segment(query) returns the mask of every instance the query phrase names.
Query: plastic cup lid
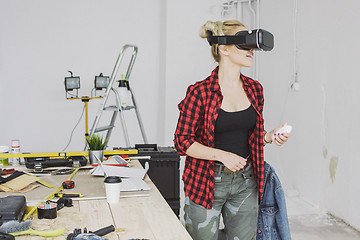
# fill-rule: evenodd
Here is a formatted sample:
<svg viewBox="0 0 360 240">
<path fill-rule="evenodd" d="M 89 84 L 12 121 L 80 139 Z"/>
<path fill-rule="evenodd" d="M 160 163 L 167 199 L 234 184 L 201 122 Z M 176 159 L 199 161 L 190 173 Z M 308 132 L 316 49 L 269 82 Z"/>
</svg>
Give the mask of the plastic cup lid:
<svg viewBox="0 0 360 240">
<path fill-rule="evenodd" d="M 107 183 L 121 183 L 122 181 L 120 177 L 116 176 L 109 176 L 105 178 L 104 182 Z"/>
</svg>

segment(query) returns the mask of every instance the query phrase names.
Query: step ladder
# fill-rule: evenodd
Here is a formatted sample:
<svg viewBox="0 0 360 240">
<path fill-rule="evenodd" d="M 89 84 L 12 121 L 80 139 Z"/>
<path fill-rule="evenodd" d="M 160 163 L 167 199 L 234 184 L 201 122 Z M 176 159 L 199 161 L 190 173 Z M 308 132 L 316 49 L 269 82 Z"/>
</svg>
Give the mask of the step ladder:
<svg viewBox="0 0 360 240">
<path fill-rule="evenodd" d="M 114 86 L 116 81 L 116 76 L 122 62 L 124 56 L 127 50 L 133 49 L 131 57 L 128 66 L 125 77 L 128 81 L 136 58 L 138 50 L 137 46 L 128 44 L 124 45 L 118 57 L 114 68 L 108 85 L 106 89 L 98 111 L 94 120 L 89 136 L 90 136 L 98 132 L 107 131 L 105 139 L 110 139 L 112 131 L 115 126 L 115 122 L 117 115 L 119 115 L 121 123 L 126 146 L 128 148 L 130 148 L 130 142 L 125 120 L 124 116 L 124 112 L 129 110 L 134 109 L 136 114 L 139 126 L 142 136 L 144 143 L 148 143 L 145 133 L 140 114 L 138 107 L 137 108 L 135 97 L 130 87 L 129 80 L 128 82 L 128 89 L 131 96 L 132 104 L 128 105 L 125 107 L 121 106 L 120 93 L 117 91 L 118 87 Z M 113 113 L 110 122 L 110 124 L 106 126 L 98 127 L 103 111 L 112 111 Z M 115 101 L 116 105 L 106 105 L 111 91 L 115 96 Z M 87 150 L 87 143 L 84 150 Z"/>
</svg>

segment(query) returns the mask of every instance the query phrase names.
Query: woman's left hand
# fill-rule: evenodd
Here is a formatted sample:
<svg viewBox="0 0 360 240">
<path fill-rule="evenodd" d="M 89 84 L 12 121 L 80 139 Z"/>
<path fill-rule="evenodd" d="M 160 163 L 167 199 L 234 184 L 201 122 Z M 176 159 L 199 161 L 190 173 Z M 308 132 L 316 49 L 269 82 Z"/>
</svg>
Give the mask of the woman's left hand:
<svg viewBox="0 0 360 240">
<path fill-rule="evenodd" d="M 288 139 L 291 136 L 290 133 L 280 133 L 278 134 L 276 133 L 278 130 L 288 124 L 286 123 L 276 128 L 268 133 L 266 134 L 270 134 L 271 138 L 273 143 L 279 146 L 283 145 Z"/>
</svg>

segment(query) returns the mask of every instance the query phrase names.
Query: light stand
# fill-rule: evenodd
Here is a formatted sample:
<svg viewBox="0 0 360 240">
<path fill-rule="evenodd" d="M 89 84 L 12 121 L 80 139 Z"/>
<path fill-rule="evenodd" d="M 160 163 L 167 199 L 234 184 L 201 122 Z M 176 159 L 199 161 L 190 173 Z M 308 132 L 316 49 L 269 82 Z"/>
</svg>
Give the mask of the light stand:
<svg viewBox="0 0 360 240">
<path fill-rule="evenodd" d="M 84 96 L 82 97 L 76 97 L 66 98 L 69 100 L 81 100 L 85 105 L 85 137 L 86 143 L 89 136 L 88 125 L 88 102 L 92 99 L 100 99 L 104 97 L 92 97 Z"/>
<path fill-rule="evenodd" d="M 89 136 L 88 123 L 88 104 L 90 100 L 95 99 L 100 99 L 104 97 L 100 96 L 99 97 L 93 96 L 89 97 L 89 96 L 78 97 L 78 90 L 80 87 L 80 77 L 76 76 L 73 76 L 73 72 L 69 71 L 71 75 L 70 77 L 65 77 L 65 81 L 66 99 L 69 100 L 81 100 L 85 105 L 85 137 L 86 143 L 84 144 L 87 144 L 87 140 Z M 107 76 L 103 76 L 102 73 L 100 75 L 95 77 L 94 86 L 95 84 L 95 90 L 102 90 L 102 89 L 107 87 L 109 83 L 109 77 Z M 73 94 L 69 92 L 74 90 L 76 90 L 76 94 Z"/>
</svg>

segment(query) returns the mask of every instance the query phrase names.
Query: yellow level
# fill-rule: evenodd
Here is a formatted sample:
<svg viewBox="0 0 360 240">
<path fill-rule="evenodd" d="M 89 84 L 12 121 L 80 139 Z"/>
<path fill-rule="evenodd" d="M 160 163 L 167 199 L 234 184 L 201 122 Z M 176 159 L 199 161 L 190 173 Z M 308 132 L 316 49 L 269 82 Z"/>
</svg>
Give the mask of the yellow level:
<svg viewBox="0 0 360 240">
<path fill-rule="evenodd" d="M 48 152 L 28 153 L 19 153 L 15 154 L 11 153 L 2 153 L 0 154 L 0 158 L 4 158 L 23 157 L 55 157 L 76 156 L 83 156 L 88 157 L 88 151 L 82 151 L 78 152 Z M 139 152 L 135 149 L 127 149 L 123 150 L 104 150 L 104 155 L 123 155 L 132 154 L 136 154 Z"/>
</svg>

